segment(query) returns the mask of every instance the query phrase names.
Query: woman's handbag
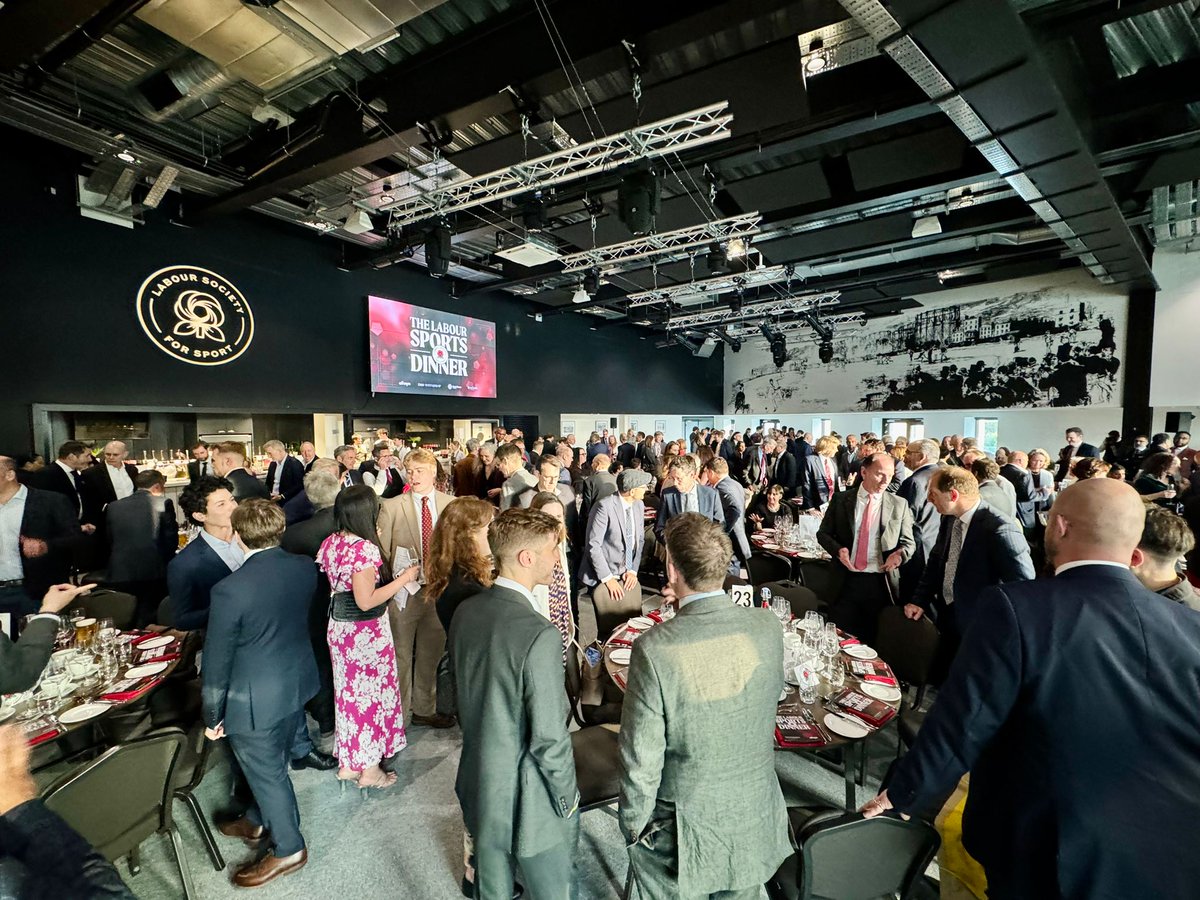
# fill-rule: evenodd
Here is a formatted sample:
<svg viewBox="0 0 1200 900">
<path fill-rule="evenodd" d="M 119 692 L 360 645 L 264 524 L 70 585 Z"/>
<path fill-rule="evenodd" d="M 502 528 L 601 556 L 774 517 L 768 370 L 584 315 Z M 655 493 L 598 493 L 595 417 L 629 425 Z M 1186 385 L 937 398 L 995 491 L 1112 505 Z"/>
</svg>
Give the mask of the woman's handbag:
<svg viewBox="0 0 1200 900">
<path fill-rule="evenodd" d="M 339 622 L 357 622 L 370 621 L 382 617 L 385 613 L 389 601 L 366 610 L 361 609 L 355 601 L 352 591 L 340 591 L 331 593 L 329 612 L 330 619 Z"/>
</svg>

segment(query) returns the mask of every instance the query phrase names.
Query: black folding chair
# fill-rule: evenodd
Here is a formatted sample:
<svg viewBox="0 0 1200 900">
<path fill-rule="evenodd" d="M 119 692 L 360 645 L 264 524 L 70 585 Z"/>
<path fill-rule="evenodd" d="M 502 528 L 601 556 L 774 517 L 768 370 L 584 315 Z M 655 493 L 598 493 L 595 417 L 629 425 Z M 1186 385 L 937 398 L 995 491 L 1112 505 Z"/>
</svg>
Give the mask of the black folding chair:
<svg viewBox="0 0 1200 900">
<path fill-rule="evenodd" d="M 63 613 L 69 616 L 71 612 L 79 611 L 91 617 L 102 618 L 111 618 L 116 629 L 128 629 L 133 625 L 137 603 L 136 597 L 131 594 L 105 589 L 99 589 L 78 598 L 71 603 Z"/>
<path fill-rule="evenodd" d="M 792 580 L 783 580 L 767 583 L 761 586 L 771 590 L 772 594 L 786 597 L 790 603 L 793 616 L 801 619 L 807 611 L 814 610 L 824 613 L 828 605 L 812 590 Z"/>
<path fill-rule="evenodd" d="M 790 809 L 789 817 L 797 853 L 787 859 L 767 887 L 771 900 L 875 900 L 882 897 L 910 898 L 938 848 L 940 839 L 935 829 L 926 822 L 915 819 L 907 821 L 887 816 L 865 819 L 856 813 L 845 814 L 833 812 L 806 817 L 800 822 Z"/>
<path fill-rule="evenodd" d="M 757 588 L 769 583 L 790 580 L 792 568 L 790 559 L 767 552 L 756 552 L 752 553 L 746 567 L 751 581 Z"/>
<path fill-rule="evenodd" d="M 878 620 L 875 648 L 883 660 L 887 662 L 903 686 L 915 689 L 915 696 L 911 703 L 904 697 L 897 720 L 898 733 L 897 758 L 904 746 L 911 746 L 923 722 L 926 711 L 923 706 L 931 675 L 937 656 L 940 637 L 936 627 L 927 616 L 914 620 L 907 618 L 901 607 L 888 607 L 881 611 Z"/>
<path fill-rule="evenodd" d="M 219 751 L 228 742 L 214 742 L 205 738 L 203 722 L 197 721 L 193 726 L 184 743 L 172 777 L 173 796 L 186 804 L 201 835 L 214 870 L 222 871 L 226 864 L 196 793 L 206 774 L 214 768 L 219 758 Z"/>
<path fill-rule="evenodd" d="M 172 819 L 173 773 L 186 736 L 180 729 L 169 730 L 114 747 L 80 768 L 68 773 L 44 791 L 42 797 L 46 807 L 59 815 L 110 861 L 128 856 L 131 874 L 140 873 L 138 850 L 144 840 L 154 834 L 165 834 L 170 838 L 183 886 L 183 895 L 190 900 L 193 890 L 180 836 Z"/>
</svg>

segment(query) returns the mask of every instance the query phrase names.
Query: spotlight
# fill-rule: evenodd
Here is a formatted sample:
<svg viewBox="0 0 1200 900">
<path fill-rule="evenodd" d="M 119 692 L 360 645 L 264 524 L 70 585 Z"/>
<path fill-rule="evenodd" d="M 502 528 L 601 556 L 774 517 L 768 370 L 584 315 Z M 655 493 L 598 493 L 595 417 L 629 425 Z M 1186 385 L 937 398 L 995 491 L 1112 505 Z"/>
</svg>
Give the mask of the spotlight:
<svg viewBox="0 0 1200 900">
<path fill-rule="evenodd" d="M 827 364 L 833 361 L 834 351 L 832 342 L 828 340 L 823 340 L 819 346 L 818 355 L 821 362 Z"/>
<path fill-rule="evenodd" d="M 774 342 L 777 335 L 774 330 L 768 322 L 764 321 L 759 324 L 760 331 L 769 342 Z"/>
<path fill-rule="evenodd" d="M 526 230 L 536 232 L 544 230 L 548 224 L 548 216 L 542 193 L 538 192 L 523 206 L 521 212 L 523 224 Z"/>
<path fill-rule="evenodd" d="M 714 242 L 709 248 L 706 258 L 707 267 L 709 271 L 715 273 L 728 271 L 728 258 L 725 251 L 718 243 Z"/>
<path fill-rule="evenodd" d="M 572 297 L 572 303 L 577 304 L 581 304 L 589 302 L 591 298 L 585 289 L 581 286 L 576 289 L 576 290 Z"/>
<path fill-rule="evenodd" d="M 814 75 L 823 71 L 828 68 L 830 63 L 829 52 L 824 47 L 823 42 L 820 38 L 816 38 L 810 44 L 808 57 L 804 63 L 804 72 L 809 75 Z"/>
<path fill-rule="evenodd" d="M 742 238 L 733 238 L 728 243 L 726 250 L 726 255 L 727 259 L 739 258 L 745 256 L 748 249 L 746 240 Z"/>
<path fill-rule="evenodd" d="M 771 342 L 771 349 L 773 361 L 777 368 L 781 368 L 786 364 L 788 356 L 785 338 L 781 335 L 777 335 Z"/>
<path fill-rule="evenodd" d="M 443 224 L 438 224 L 427 233 L 425 244 L 425 251 L 426 263 L 429 275 L 436 278 L 444 277 L 448 274 L 451 252 L 451 234 L 448 228 Z"/>
<path fill-rule="evenodd" d="M 535 322 L 539 323 L 543 322 L 543 313 L 535 313 L 534 318 Z"/>
<path fill-rule="evenodd" d="M 597 295 L 600 287 L 600 275 L 598 269 L 593 268 L 587 271 L 584 276 L 582 283 L 582 288 L 588 295 L 593 297 Z"/>
<path fill-rule="evenodd" d="M 732 339 L 729 344 L 731 349 L 733 353 L 738 353 L 742 346 L 742 342 L 738 339 Z"/>
<path fill-rule="evenodd" d="M 742 292 L 738 291 L 730 302 L 730 312 L 734 315 L 740 315 L 743 310 L 744 297 Z"/>
</svg>

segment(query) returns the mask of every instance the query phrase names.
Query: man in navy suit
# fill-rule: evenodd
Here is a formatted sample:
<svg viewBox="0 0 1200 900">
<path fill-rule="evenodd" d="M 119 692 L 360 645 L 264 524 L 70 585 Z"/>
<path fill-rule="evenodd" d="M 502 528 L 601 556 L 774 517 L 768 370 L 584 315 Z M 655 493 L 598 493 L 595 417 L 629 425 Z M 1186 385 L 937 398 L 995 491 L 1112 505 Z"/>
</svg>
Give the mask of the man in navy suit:
<svg viewBox="0 0 1200 900">
<path fill-rule="evenodd" d="M 940 448 L 937 442 L 931 439 L 918 439 L 908 444 L 905 454 L 905 464 L 912 473 L 902 482 L 897 494 L 908 503 L 913 515 L 913 531 L 916 542 L 916 550 L 911 558 L 901 568 L 901 598 L 907 603 L 914 594 L 940 533 L 941 515 L 929 497 L 929 482 L 940 466 Z"/>
<path fill-rule="evenodd" d="M 975 623 L 911 750 L 899 760 L 888 788 L 863 809 L 868 817 L 890 809 L 915 814 L 935 809 L 967 770 L 972 774 L 963 820 L 963 845 L 984 867 L 992 900 L 1175 898 L 1196 896 L 1200 875 L 1200 721 L 1190 712 L 1200 707 L 1200 615 L 1181 605 L 1167 602 L 1138 583 L 1128 566 L 1142 533 L 1145 510 L 1136 492 L 1124 483 L 1104 478 L 1081 481 L 1061 493 L 1049 512 L 1044 543 L 1055 577 L 994 586 L 979 599 Z"/>
<path fill-rule="evenodd" d="M 1000 468 L 1000 475 L 1010 482 L 1013 486 L 1016 499 L 1016 512 L 1018 520 L 1027 533 L 1031 533 L 1036 524 L 1035 493 L 1032 474 L 1028 470 L 1028 456 L 1024 451 L 1017 450 L 1010 453 L 1006 464 Z"/>
<path fill-rule="evenodd" d="M 1102 454 L 1096 447 L 1088 443 L 1084 442 L 1081 428 L 1074 426 L 1065 429 L 1066 444 L 1060 452 L 1058 466 L 1055 476 L 1055 481 L 1060 482 L 1066 478 L 1076 459 L 1082 457 L 1100 458 Z"/>
<path fill-rule="evenodd" d="M 980 499 L 978 483 L 967 469 L 947 466 L 937 469 L 929 482 L 928 497 L 941 514 L 940 532 L 917 588 L 904 610 L 908 618 L 917 619 L 929 612 L 942 634 L 938 652 L 943 664 L 936 669 L 945 672 L 958 649 L 958 645 L 979 613 L 985 589 L 993 585 L 1032 579 L 1035 574 L 1027 542 L 1016 520 L 999 512 Z"/>
<path fill-rule="evenodd" d="M 246 554 L 244 565 L 213 587 L 202 677 L 202 706 L 207 738 L 217 740 L 226 737 L 253 793 L 254 802 L 242 817 L 220 826 L 221 832 L 257 846 L 270 845 L 264 857 L 237 870 L 233 880 L 238 887 L 257 887 L 301 868 L 308 862 L 297 802 L 287 769 L 288 752 L 304 716 L 304 704 L 319 691 L 319 678 L 307 627 L 309 605 L 316 585 L 316 573 L 310 559 L 283 551 L 279 546 L 286 519 L 278 505 L 256 498 L 236 507 L 231 518 L 236 537 Z"/>
<path fill-rule="evenodd" d="M 738 574 L 738 570 L 747 565 L 751 554 L 745 518 L 745 487 L 731 479 L 727 461 L 720 457 L 715 457 L 704 464 L 700 482 L 716 490 L 719 496 L 725 521 L 725 530 L 732 543 L 734 560 L 731 564 L 731 574 Z"/>
<path fill-rule="evenodd" d="M 280 503 L 288 501 L 301 492 L 305 470 L 304 463 L 289 454 L 283 443 L 277 440 L 270 440 L 263 445 L 263 450 L 272 460 L 267 469 L 266 483 L 271 499 Z"/>
<path fill-rule="evenodd" d="M 668 468 L 668 473 L 674 485 L 663 490 L 654 528 L 656 540 L 660 545 L 665 544 L 664 529 L 670 519 L 685 512 L 696 512 L 724 526 L 725 520 L 719 495 L 713 488 L 698 483 L 698 472 L 695 458 L 689 455 L 673 458 Z"/>
<path fill-rule="evenodd" d="M 341 487 L 364 483 L 362 473 L 358 468 L 357 452 L 353 445 L 342 445 L 335 449 L 334 458 L 339 463 Z"/>
<path fill-rule="evenodd" d="M 167 581 L 173 627 L 181 631 L 204 629 L 207 625 L 212 587 L 242 565 L 244 554 L 234 537 L 231 518 L 238 501 L 234 500 L 232 483 L 223 478 L 205 476 L 188 485 L 180 495 L 180 506 L 187 521 L 201 527 L 200 534 L 178 553 L 167 566 Z"/>
</svg>

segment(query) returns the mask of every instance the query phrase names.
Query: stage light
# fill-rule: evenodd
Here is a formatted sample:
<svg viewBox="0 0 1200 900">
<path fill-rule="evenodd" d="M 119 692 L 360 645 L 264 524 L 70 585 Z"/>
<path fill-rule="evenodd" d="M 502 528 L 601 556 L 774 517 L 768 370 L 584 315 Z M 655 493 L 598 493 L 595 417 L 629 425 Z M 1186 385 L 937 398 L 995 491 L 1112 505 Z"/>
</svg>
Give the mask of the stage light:
<svg viewBox="0 0 1200 900">
<path fill-rule="evenodd" d="M 130 164 L 134 164 L 138 162 L 137 158 L 131 150 L 127 149 L 123 149 L 115 154 L 116 158 L 122 161 Z"/>
<path fill-rule="evenodd" d="M 713 273 L 724 272 L 728 271 L 728 259 L 724 249 L 718 243 L 714 242 L 710 246 L 706 256 L 706 264 L 709 271 Z"/>
<path fill-rule="evenodd" d="M 582 288 L 588 295 L 593 297 L 597 295 L 600 287 L 600 275 L 598 269 L 593 268 L 585 273 L 582 283 Z"/>
<path fill-rule="evenodd" d="M 744 257 L 748 249 L 747 241 L 742 238 L 732 238 L 728 243 L 726 247 L 726 258 L 729 259 Z"/>
<path fill-rule="evenodd" d="M 738 353 L 742 346 L 742 342 L 737 339 L 732 339 L 729 343 L 731 349 L 733 353 Z"/>
<path fill-rule="evenodd" d="M 777 368 L 781 368 L 787 363 L 787 350 L 785 338 L 781 335 L 776 335 L 775 339 L 771 341 L 771 349 L 773 361 Z"/>
<path fill-rule="evenodd" d="M 659 178 L 652 170 L 645 170 L 627 175 L 621 181 L 618 188 L 618 217 L 630 230 L 634 235 L 648 234 L 654 230 L 655 222 L 661 203 Z"/>
<path fill-rule="evenodd" d="M 832 342 L 824 339 L 819 346 L 818 356 L 821 362 L 827 364 L 833 361 L 834 354 L 834 350 Z"/>
<path fill-rule="evenodd" d="M 572 297 L 572 303 L 577 304 L 581 304 L 589 302 L 591 297 L 582 286 L 577 288 Z"/>
</svg>

